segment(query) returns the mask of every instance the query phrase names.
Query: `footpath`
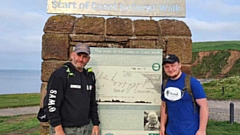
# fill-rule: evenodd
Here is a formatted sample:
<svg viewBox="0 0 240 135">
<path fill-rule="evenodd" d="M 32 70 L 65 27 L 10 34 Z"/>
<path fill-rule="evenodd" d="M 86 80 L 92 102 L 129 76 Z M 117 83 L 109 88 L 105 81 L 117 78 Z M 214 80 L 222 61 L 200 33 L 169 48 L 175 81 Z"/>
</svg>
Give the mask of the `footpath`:
<svg viewBox="0 0 240 135">
<path fill-rule="evenodd" d="M 18 115 L 33 114 L 37 114 L 39 110 L 39 106 L 33 106 L 31 107 L 24 107 L 12 108 L 0 109 L 0 116 L 13 116 Z"/>
<path fill-rule="evenodd" d="M 209 112 L 209 119 L 220 121 L 230 121 L 230 103 L 233 103 L 234 109 L 234 122 L 240 123 L 240 101 L 218 101 L 208 100 Z"/>
<path fill-rule="evenodd" d="M 209 119 L 211 119 L 219 121 L 230 121 L 230 103 L 233 103 L 234 107 L 234 122 L 240 123 L 240 101 L 222 101 L 208 100 L 209 110 Z M 0 116 L 11 116 L 29 114 L 37 114 L 38 110 L 39 110 L 39 106 L 34 106 L 32 107 L 24 107 L 14 108 L 0 109 Z"/>
</svg>

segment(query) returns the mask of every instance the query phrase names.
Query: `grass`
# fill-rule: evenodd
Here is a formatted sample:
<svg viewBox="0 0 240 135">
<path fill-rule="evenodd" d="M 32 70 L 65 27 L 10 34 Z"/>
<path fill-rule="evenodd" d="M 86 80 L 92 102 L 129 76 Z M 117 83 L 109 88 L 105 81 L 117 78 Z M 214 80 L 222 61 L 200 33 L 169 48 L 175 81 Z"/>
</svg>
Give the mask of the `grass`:
<svg viewBox="0 0 240 135">
<path fill-rule="evenodd" d="M 0 117 L 0 134 L 3 135 L 16 135 L 14 134 L 21 135 L 39 135 L 39 125 L 40 127 L 38 120 L 36 118 L 36 114 L 30 114 L 28 115 L 10 116 L 8 116 Z"/>
<path fill-rule="evenodd" d="M 200 60 L 200 58 L 199 53 L 195 52 L 196 53 L 192 53 L 192 63 L 193 63 L 197 64 L 193 66 L 192 69 L 192 74 L 197 78 L 224 78 L 234 76 L 240 76 L 240 59 L 236 56 L 236 52 L 231 54 L 231 52 L 226 50 L 221 50 L 223 51 L 219 51 L 215 52 L 214 51 L 210 52 L 207 52 L 208 55 L 202 58 L 202 60 Z M 234 58 L 238 58 L 235 62 Z M 233 64 L 234 65 L 229 65 L 229 64 Z"/>
<path fill-rule="evenodd" d="M 209 120 L 207 127 L 207 135 L 239 135 L 240 124 L 238 123 L 231 124 L 227 121 L 220 122 Z"/>
<path fill-rule="evenodd" d="M 207 74 L 208 76 L 208 78 L 216 78 L 220 75 L 222 70 L 228 63 L 227 64 L 227 59 L 230 55 L 230 52 L 228 51 L 220 51 L 217 53 L 209 53 L 211 54 L 207 57 L 203 57 L 203 58 L 200 65 L 199 63 L 197 66 L 193 66 L 192 71 L 193 75 L 199 78 L 204 78 Z M 192 53 L 195 55 L 192 55 L 196 57 L 196 53 Z M 194 61 L 196 59 L 195 57 Z"/>
<path fill-rule="evenodd" d="M 0 95 L 0 108 L 11 108 L 15 107 L 30 106 L 34 106 L 39 105 L 40 101 L 40 94 L 38 93 L 31 93 L 27 94 L 8 94 Z"/>
<path fill-rule="evenodd" d="M 236 62 L 235 60 L 235 63 L 231 69 L 226 75 L 226 77 L 237 76 L 235 75 L 240 75 L 240 67 L 239 69 L 240 65 L 240 60 L 239 58 Z"/>
<path fill-rule="evenodd" d="M 219 50 L 217 51 L 224 50 L 240 50 L 240 41 L 217 41 L 213 42 L 194 42 L 192 45 L 192 52 L 196 52 L 209 51 L 214 51 Z"/>
<path fill-rule="evenodd" d="M 207 95 L 208 100 L 209 99 L 216 100 L 240 100 L 240 76 L 235 76 L 237 77 L 232 77 L 220 79 L 216 80 L 206 83 L 203 84 L 203 86 Z"/>
</svg>

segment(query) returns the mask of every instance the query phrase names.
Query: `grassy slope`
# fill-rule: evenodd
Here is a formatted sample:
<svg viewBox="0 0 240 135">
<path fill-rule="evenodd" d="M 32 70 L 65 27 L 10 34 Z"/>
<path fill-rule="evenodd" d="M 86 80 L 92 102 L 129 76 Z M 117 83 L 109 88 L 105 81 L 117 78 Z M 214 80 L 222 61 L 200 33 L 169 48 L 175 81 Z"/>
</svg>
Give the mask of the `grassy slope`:
<svg viewBox="0 0 240 135">
<path fill-rule="evenodd" d="M 220 74 L 223 67 L 227 64 L 227 60 L 230 55 L 229 50 L 239 50 L 240 52 L 240 41 L 219 41 L 215 42 L 196 42 L 192 44 L 193 51 L 193 55 L 192 62 L 194 62 L 199 56 L 198 57 L 198 52 L 205 51 L 210 52 L 214 51 L 218 51 L 218 53 L 214 54 L 215 53 L 210 53 L 210 56 L 206 57 L 203 57 L 203 60 L 200 65 L 199 63 L 197 66 L 193 66 L 192 71 L 193 75 L 198 78 L 204 78 L 208 73 L 208 78 L 216 78 L 220 77 Z M 239 70 L 240 63 L 240 59 L 238 59 L 235 63 L 235 64 L 232 68 L 228 73 L 224 75 L 224 77 L 239 76 L 240 76 L 240 68 Z"/>
<path fill-rule="evenodd" d="M 210 55 L 207 57 L 203 57 L 201 64 L 192 67 L 192 73 L 195 77 L 200 78 L 205 78 L 207 74 L 209 79 L 210 78 L 218 78 L 223 76 L 224 78 L 213 81 L 212 82 L 203 84 L 203 86 L 206 92 L 208 98 L 211 99 L 219 100 L 240 99 L 240 66 L 240 59 L 237 60 L 229 72 L 224 75 L 220 75 L 222 69 L 227 65 L 227 61 L 230 54 L 229 50 L 240 50 L 240 41 L 219 41 L 215 42 L 199 42 L 193 43 L 193 55 L 192 62 L 196 61 L 197 58 L 198 60 L 198 52 L 204 51 L 206 52 L 210 52 Z M 218 51 L 218 53 L 213 53 L 213 51 Z M 224 95 L 223 92 L 223 88 L 224 90 Z"/>
</svg>

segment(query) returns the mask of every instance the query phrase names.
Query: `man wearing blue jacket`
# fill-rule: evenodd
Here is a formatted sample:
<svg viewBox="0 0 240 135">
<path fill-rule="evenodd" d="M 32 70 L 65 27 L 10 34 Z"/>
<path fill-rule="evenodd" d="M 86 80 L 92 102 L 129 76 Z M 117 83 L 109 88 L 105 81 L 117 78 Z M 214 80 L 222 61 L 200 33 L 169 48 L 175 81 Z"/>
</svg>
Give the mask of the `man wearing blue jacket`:
<svg viewBox="0 0 240 135">
<path fill-rule="evenodd" d="M 51 76 L 48 82 L 47 91 L 44 103 L 50 123 L 50 135 L 87 135 L 88 127 L 91 119 L 93 126 L 92 131 L 92 135 L 99 135 L 99 128 L 100 120 L 99 122 L 97 103 L 95 97 L 95 80 L 94 73 L 85 69 L 85 65 L 89 62 L 90 58 L 90 49 L 88 45 L 80 43 L 76 45 L 74 50 L 71 54 L 71 62 L 64 63 L 64 66 L 56 70 Z"/>
</svg>

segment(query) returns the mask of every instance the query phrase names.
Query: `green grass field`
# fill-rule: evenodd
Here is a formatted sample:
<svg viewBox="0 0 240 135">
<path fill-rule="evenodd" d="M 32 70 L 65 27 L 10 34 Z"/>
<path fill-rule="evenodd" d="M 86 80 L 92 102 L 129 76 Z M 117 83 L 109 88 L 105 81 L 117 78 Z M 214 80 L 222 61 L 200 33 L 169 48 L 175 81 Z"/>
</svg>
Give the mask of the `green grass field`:
<svg viewBox="0 0 240 135">
<path fill-rule="evenodd" d="M 207 135 L 240 135 L 239 128 L 240 130 L 240 124 L 238 123 L 231 124 L 227 121 L 225 121 L 219 122 L 210 120 L 208 123 L 207 128 Z"/>
<path fill-rule="evenodd" d="M 11 108 L 15 107 L 30 106 L 35 106 L 40 104 L 40 93 L 31 93 L 27 94 L 8 94 L 0 95 L 0 108 Z"/>
<path fill-rule="evenodd" d="M 36 119 L 36 115 L 34 114 L 30 114 L 28 115 L 10 116 L 0 117 L 0 134 L 3 135 L 35 135 L 39 135 L 40 131 L 39 130 L 40 124 L 38 120 Z"/>
<path fill-rule="evenodd" d="M 223 50 L 240 50 L 240 41 L 217 41 L 213 42 L 193 42 L 192 45 L 192 52 L 196 52 L 209 51 L 213 51 L 218 50 L 216 51 Z"/>
</svg>

